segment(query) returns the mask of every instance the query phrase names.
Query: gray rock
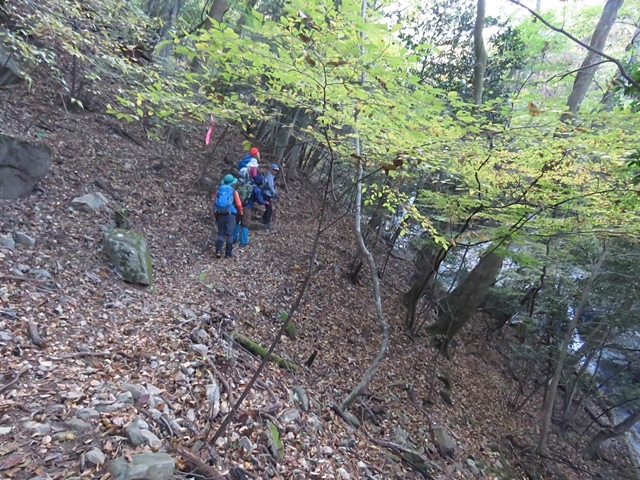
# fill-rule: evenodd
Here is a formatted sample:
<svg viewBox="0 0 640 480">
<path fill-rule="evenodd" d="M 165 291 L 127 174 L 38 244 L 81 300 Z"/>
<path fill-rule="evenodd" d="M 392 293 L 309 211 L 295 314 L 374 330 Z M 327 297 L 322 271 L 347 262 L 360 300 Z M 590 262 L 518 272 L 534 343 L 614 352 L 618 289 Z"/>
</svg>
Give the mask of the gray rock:
<svg viewBox="0 0 640 480">
<path fill-rule="evenodd" d="M 287 423 L 297 419 L 301 416 L 298 410 L 294 408 L 290 409 L 286 409 L 279 417 L 279 420 L 283 423 Z"/>
<path fill-rule="evenodd" d="M 145 421 L 141 419 L 138 418 L 136 421 L 136 425 L 142 430 L 150 430 L 149 424 Z"/>
<path fill-rule="evenodd" d="M 322 430 L 322 424 L 319 419 L 315 416 L 314 415 L 310 415 L 307 420 L 307 421 L 316 433 L 320 433 Z"/>
<path fill-rule="evenodd" d="M 8 249 L 12 249 L 11 250 L 15 248 L 15 244 L 14 239 L 8 236 L 0 236 L 0 248 Z"/>
<path fill-rule="evenodd" d="M 109 465 L 109 468 L 116 480 L 168 480 L 172 477 L 175 467 L 175 461 L 172 457 L 165 453 L 147 453 L 133 455 L 131 463 L 122 457 L 112 460 Z"/>
<path fill-rule="evenodd" d="M 408 432 L 403 429 L 400 427 L 396 427 L 395 432 L 395 442 L 401 445 L 406 445 L 410 442 L 408 440 L 409 436 Z"/>
<path fill-rule="evenodd" d="M 338 474 L 340 479 L 343 480 L 351 480 L 351 475 L 343 468 L 338 468 L 337 471 Z"/>
<path fill-rule="evenodd" d="M 433 429 L 438 449 L 442 452 L 441 453 L 452 458 L 455 456 L 456 445 L 454 441 L 445 429 L 441 426 L 436 425 Z"/>
<path fill-rule="evenodd" d="M 93 448 L 85 454 L 85 463 L 91 466 L 95 466 L 103 464 L 105 462 L 106 458 L 101 450 L 97 448 Z"/>
<path fill-rule="evenodd" d="M 152 266 L 151 259 L 145 239 L 141 236 L 130 231 L 116 229 L 112 229 L 105 232 L 104 237 L 104 249 L 111 263 L 127 282 L 149 285 L 152 283 Z"/>
<path fill-rule="evenodd" d="M 291 389 L 292 395 L 294 400 L 301 405 L 304 411 L 309 411 L 309 400 L 303 388 L 299 386 L 292 386 Z"/>
<path fill-rule="evenodd" d="M 37 434 L 44 435 L 50 433 L 52 430 L 52 425 L 49 423 L 41 423 L 33 421 L 28 421 L 24 424 L 26 428 L 33 431 Z"/>
<path fill-rule="evenodd" d="M 134 399 L 132 393 L 128 391 L 126 391 L 118 395 L 116 399 L 118 403 L 125 404 L 132 404 L 134 403 Z"/>
<path fill-rule="evenodd" d="M 466 461 L 468 467 L 471 472 L 475 475 L 479 475 L 480 473 L 480 471 L 476 464 L 474 460 L 470 458 L 469 457 Z"/>
<path fill-rule="evenodd" d="M 139 384 L 135 384 L 123 383 L 120 387 L 124 390 L 131 393 L 135 402 L 139 401 L 141 397 L 149 393 L 147 389 L 143 386 Z"/>
<path fill-rule="evenodd" d="M 15 242 L 24 246 L 28 248 L 30 248 L 34 247 L 36 242 L 35 238 L 31 237 L 26 234 L 22 232 L 16 232 L 13 234 L 13 238 Z"/>
<path fill-rule="evenodd" d="M 147 444 L 146 437 L 141 433 L 143 432 L 136 424 L 132 423 L 125 427 L 125 433 L 130 443 L 134 446 L 139 446 Z"/>
<path fill-rule="evenodd" d="M 83 433 L 92 429 L 92 427 L 90 424 L 79 418 L 73 418 L 65 421 L 66 426 L 74 431 L 78 433 Z"/>
<path fill-rule="evenodd" d="M 16 62 L 12 53 L 5 51 L 0 44 L 0 87 L 14 85 L 23 82 L 25 79 Z"/>
<path fill-rule="evenodd" d="M 30 274 L 36 277 L 38 277 L 46 279 L 52 279 L 53 277 L 50 272 L 44 269 L 30 269 Z"/>
<path fill-rule="evenodd" d="M 0 340 L 3 341 L 10 341 L 13 339 L 13 335 L 10 332 L 6 331 L 0 331 Z"/>
<path fill-rule="evenodd" d="M 92 408 L 83 408 L 79 410 L 75 413 L 76 417 L 86 421 L 87 420 L 97 418 L 100 416 L 100 413 L 96 410 Z"/>
<path fill-rule="evenodd" d="M 91 213 L 95 211 L 101 207 L 107 205 L 108 201 L 106 197 L 100 192 L 91 193 L 78 197 L 76 197 L 72 200 L 71 205 L 75 210 Z"/>
<path fill-rule="evenodd" d="M 0 135 L 0 198 L 11 199 L 20 197 L 29 194 L 40 180 L 46 176 L 50 169 L 52 158 L 52 151 L 48 146 L 14 139 L 4 135 Z M 0 77 L 3 77 L 3 63 L 0 57 Z"/>
<path fill-rule="evenodd" d="M 248 452 L 253 451 L 253 445 L 249 438 L 245 436 L 242 436 L 238 441 L 238 447 L 243 449 L 243 450 Z"/>
<path fill-rule="evenodd" d="M 203 344 L 193 344 L 192 343 L 191 348 L 199 354 L 203 356 L 207 355 L 209 350 L 207 346 Z"/>
<path fill-rule="evenodd" d="M 162 445 L 162 441 L 152 432 L 148 430 L 139 430 L 141 434 L 144 438 L 145 440 L 145 444 L 150 446 L 151 447 L 159 447 Z"/>
</svg>

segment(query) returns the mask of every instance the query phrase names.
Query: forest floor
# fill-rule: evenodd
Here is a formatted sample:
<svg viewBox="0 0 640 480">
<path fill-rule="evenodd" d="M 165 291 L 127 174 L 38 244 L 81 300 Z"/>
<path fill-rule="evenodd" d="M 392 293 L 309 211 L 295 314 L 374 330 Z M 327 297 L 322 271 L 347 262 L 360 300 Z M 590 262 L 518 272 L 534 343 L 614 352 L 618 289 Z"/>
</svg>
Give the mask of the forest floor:
<svg viewBox="0 0 640 480">
<path fill-rule="evenodd" d="M 18 479 L 107 478 L 110 459 L 160 449 L 178 459 L 177 476 L 184 476 L 199 465 L 239 479 L 238 466 L 260 478 L 423 479 L 407 459 L 406 450 L 419 450 L 433 478 L 529 478 L 537 472 L 538 478 L 633 478 L 625 443 L 613 440 L 598 462 L 583 462 L 573 445 L 553 431 L 549 459 L 554 474 L 526 454 L 536 443 L 541 417 L 539 394 L 515 413 L 506 404 L 517 388 L 495 346 L 500 339 L 486 340 L 484 321 L 479 317 L 459 341 L 450 360 L 443 359 L 422 340 L 406 336 L 401 298 L 413 268 L 411 263 L 391 257 L 383 282 L 383 310 L 391 328 L 391 346 L 374 380 L 352 410 L 363 424 L 355 431 L 331 410 L 357 383 L 379 348 L 380 336 L 366 267 L 359 285 L 352 285 L 344 274 L 356 247 L 351 216 L 344 217 L 338 205 L 329 207 L 327 223 L 336 222 L 322 234 L 311 283 L 295 318 L 296 339 L 283 338 L 275 353 L 301 365 L 317 350 L 318 355 L 311 367 L 292 372 L 269 364 L 226 433 L 212 448 L 207 441 L 260 362 L 229 339 L 234 330 L 269 345 L 280 325 L 279 312 L 288 310 L 307 271 L 321 204 L 321 187 L 292 179 L 282 186 L 271 231 L 253 230 L 248 247 L 235 249 L 236 258 L 216 260 L 210 248 L 203 255 L 200 250 L 213 225 L 208 213 L 211 192 L 193 186 L 203 161 L 212 160 L 208 175 L 216 182 L 242 155 L 242 135 L 228 134 L 214 151 L 203 144 L 204 132 L 188 132 L 188 147 L 181 149 L 148 138 L 141 124 L 125 124 L 98 113 L 67 113 L 61 105 L 53 82 L 42 80 L 29 90 L 24 85 L 0 91 L 0 114 L 3 134 L 46 143 L 55 151 L 52 170 L 31 196 L 14 201 L 0 200 L 0 235 L 21 231 L 36 239 L 35 247 L 0 251 L 0 477 Z M 103 228 L 111 223 L 114 209 L 127 208 L 133 229 L 147 237 L 154 265 L 154 287 L 142 288 L 122 282 L 101 253 Z M 102 192 L 110 204 L 92 214 L 70 208 L 72 198 L 91 192 Z M 433 432 L 436 425 L 444 426 L 457 446 L 451 457 L 439 451 Z M 134 447 L 127 428 L 133 421 L 159 438 Z M 264 434 L 268 419 L 279 429 L 284 451 L 274 452 Z M 444 371 L 452 380 L 450 400 L 438 394 L 442 384 L 433 375 Z M 36 324 L 46 343 L 41 349 L 31 342 L 26 326 Z M 300 387 L 309 399 L 308 407 L 295 400 L 291 387 Z M 223 128 L 217 125 L 213 146 Z M 263 161 L 270 162 L 269 151 L 263 151 Z"/>
</svg>

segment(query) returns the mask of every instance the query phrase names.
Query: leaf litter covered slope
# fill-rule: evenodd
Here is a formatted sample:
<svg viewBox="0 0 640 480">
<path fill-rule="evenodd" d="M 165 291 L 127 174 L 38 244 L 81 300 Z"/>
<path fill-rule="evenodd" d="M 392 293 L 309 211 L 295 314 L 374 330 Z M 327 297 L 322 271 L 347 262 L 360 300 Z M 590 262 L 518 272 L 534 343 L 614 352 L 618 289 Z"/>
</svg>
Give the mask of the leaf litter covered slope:
<svg viewBox="0 0 640 480">
<path fill-rule="evenodd" d="M 236 260 L 215 260 L 210 249 L 202 257 L 198 252 L 213 225 L 208 218 L 207 194 L 190 188 L 208 151 L 193 131 L 187 150 L 179 151 L 149 140 L 138 145 L 105 125 L 113 120 L 94 114 L 68 115 L 52 98 L 50 85 L 0 92 L 5 133 L 25 138 L 40 135 L 56 151 L 52 171 L 31 197 L 1 204 L 2 235 L 21 230 L 38 240 L 33 249 L 0 250 L 0 325 L 1 337 L 0 400 L 0 475 L 13 478 L 62 478 L 85 469 L 84 476 L 99 478 L 107 471 L 104 465 L 93 466 L 81 456 L 97 446 L 108 459 L 150 449 L 168 449 L 186 472 L 195 465 L 183 448 L 223 474 L 238 465 L 262 478 L 423 478 L 394 452 L 374 440 L 424 448 L 436 478 L 472 478 L 475 472 L 466 459 L 494 468 L 485 472 L 489 478 L 507 473 L 504 438 L 518 433 L 532 441 L 537 418 L 526 413 L 507 415 L 501 401 L 508 387 L 500 373 L 498 360 L 478 342 L 460 351 L 451 363 L 437 362 L 454 379 L 452 405 L 446 405 L 438 395 L 439 384 L 433 381 L 435 353 L 405 336 L 398 292 L 410 269 L 408 264 L 393 263 L 386 276 L 384 310 L 393 328 L 390 353 L 355 411 L 364 426 L 355 432 L 330 410 L 358 382 L 381 341 L 365 270 L 362 285 L 352 286 L 342 273 L 355 244 L 348 220 L 340 221 L 323 235 L 311 285 L 296 318 L 297 339 L 285 339 L 275 352 L 301 365 L 316 349 L 320 353 L 309 371 L 288 372 L 270 365 L 220 443 L 209 449 L 205 442 L 257 367 L 258 361 L 228 339 L 227 334 L 235 330 L 268 345 L 280 325 L 277 314 L 291 303 L 305 275 L 319 207 L 316 188 L 290 182 L 290 191 L 275 204 L 274 228 L 270 231 L 252 231 L 249 247 L 235 250 Z M 108 265 L 101 252 L 102 228 L 111 221 L 110 208 L 91 214 L 75 211 L 68 205 L 73 197 L 102 188 L 113 207 L 129 209 L 133 228 L 147 237 L 154 264 L 154 289 L 140 289 L 124 283 Z M 126 437 L 126 427 L 139 418 L 164 442 L 135 448 Z M 432 423 L 446 426 L 459 446 L 454 460 L 440 454 L 433 444 Z M 263 434 L 269 419 L 279 428 L 284 450 L 277 462 Z M 241 158 L 240 137 L 229 137 L 215 154 L 215 160 Z M 293 401 L 292 386 L 301 386 L 311 400 L 308 412 Z M 33 345 L 27 333 L 28 324 L 36 324 L 47 345 L 41 349 Z M 146 136 L 140 127 L 123 123 L 120 127 L 141 140 Z M 146 393 L 128 398 L 127 385 L 143 385 Z M 299 419 L 287 420 L 293 408 L 298 408 Z M 79 415 L 87 425 L 67 422 Z M 228 165 L 217 165 L 217 179 Z M 513 478 L 522 478 L 522 473 L 514 467 Z"/>
</svg>

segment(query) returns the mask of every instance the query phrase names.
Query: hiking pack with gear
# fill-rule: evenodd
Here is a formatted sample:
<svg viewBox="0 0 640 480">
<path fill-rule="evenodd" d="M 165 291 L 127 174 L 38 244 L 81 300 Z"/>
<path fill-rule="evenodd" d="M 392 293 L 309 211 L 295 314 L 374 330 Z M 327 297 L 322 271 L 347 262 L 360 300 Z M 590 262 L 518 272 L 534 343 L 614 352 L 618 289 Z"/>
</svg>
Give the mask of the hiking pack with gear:
<svg viewBox="0 0 640 480">
<path fill-rule="evenodd" d="M 251 161 L 253 157 L 248 153 L 239 161 L 238 166 L 238 171 L 239 171 L 248 166 L 249 162 Z"/>
<path fill-rule="evenodd" d="M 250 184 L 252 183 L 247 181 L 238 189 L 238 193 L 241 201 L 243 205 L 246 205 L 247 203 L 250 199 L 253 192 L 254 185 Z"/>
<path fill-rule="evenodd" d="M 236 214 L 237 211 L 234 205 L 234 198 L 235 190 L 232 185 L 236 183 L 237 181 L 232 175 L 228 174 L 224 178 L 216 194 L 214 205 L 214 211 L 218 214 Z"/>
</svg>

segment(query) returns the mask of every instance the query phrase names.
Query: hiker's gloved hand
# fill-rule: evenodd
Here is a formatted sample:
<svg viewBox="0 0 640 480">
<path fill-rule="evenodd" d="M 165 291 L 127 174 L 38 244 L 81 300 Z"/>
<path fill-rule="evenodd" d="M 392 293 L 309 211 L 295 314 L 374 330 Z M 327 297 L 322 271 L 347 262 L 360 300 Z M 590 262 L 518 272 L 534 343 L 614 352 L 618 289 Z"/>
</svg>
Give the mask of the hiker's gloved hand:
<svg viewBox="0 0 640 480">
<path fill-rule="evenodd" d="M 279 195 L 276 193 L 274 196 L 274 197 L 276 200 L 279 199 Z"/>
</svg>

